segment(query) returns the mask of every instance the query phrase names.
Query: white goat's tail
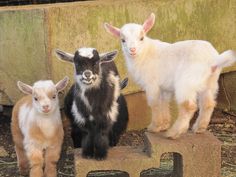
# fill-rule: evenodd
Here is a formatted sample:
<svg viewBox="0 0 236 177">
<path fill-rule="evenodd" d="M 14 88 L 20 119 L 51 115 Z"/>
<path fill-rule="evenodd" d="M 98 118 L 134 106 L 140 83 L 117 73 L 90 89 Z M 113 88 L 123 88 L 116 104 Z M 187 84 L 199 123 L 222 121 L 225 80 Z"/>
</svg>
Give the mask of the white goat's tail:
<svg viewBox="0 0 236 177">
<path fill-rule="evenodd" d="M 214 66 L 213 67 L 221 68 L 230 66 L 234 63 L 236 62 L 236 51 L 230 50 L 228 50 L 226 51 L 219 55 L 220 56 L 216 58 L 216 62 Z"/>
</svg>

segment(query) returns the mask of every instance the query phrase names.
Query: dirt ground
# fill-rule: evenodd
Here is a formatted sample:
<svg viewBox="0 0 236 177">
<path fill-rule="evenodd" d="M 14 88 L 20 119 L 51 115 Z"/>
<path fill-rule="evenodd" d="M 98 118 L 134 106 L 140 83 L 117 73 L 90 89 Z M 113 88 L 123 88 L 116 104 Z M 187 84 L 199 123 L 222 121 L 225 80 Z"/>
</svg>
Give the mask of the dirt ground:
<svg viewBox="0 0 236 177">
<path fill-rule="evenodd" d="M 221 172 L 223 177 L 236 177 L 236 115 L 232 114 L 224 113 L 220 111 L 216 110 L 213 115 L 213 117 L 209 126 L 208 130 L 212 132 L 222 142 L 222 165 Z M 16 160 L 16 155 L 14 149 L 10 131 L 10 117 L 0 114 L 0 177 L 16 177 L 20 176 L 18 172 Z M 66 128 L 66 133 L 62 150 L 60 161 L 58 163 L 58 177 L 67 177 L 74 176 L 73 165 L 73 151 L 72 142 L 70 136 L 70 128 Z M 142 173 L 141 177 L 170 177 L 169 173 L 172 169 L 172 158 L 171 153 L 163 156 L 161 168 L 157 169 L 151 169 Z M 144 129 L 139 131 L 130 131 L 124 134 L 120 140 L 119 145 L 138 146 L 143 145 Z M 111 171 L 112 172 L 94 172 L 87 175 L 90 177 L 128 177 L 129 175 L 124 173 Z"/>
</svg>

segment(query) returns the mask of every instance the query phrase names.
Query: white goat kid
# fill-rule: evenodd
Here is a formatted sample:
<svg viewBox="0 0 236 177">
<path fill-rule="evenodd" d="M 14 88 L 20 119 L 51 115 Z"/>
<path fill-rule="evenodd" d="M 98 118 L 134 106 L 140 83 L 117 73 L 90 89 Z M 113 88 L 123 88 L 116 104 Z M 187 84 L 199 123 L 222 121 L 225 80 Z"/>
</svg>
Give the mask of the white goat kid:
<svg viewBox="0 0 236 177">
<path fill-rule="evenodd" d="M 209 123 L 215 104 L 215 99 L 218 88 L 218 79 L 222 68 L 233 64 L 236 60 L 236 52 L 229 50 L 220 55 L 213 46 L 209 42 L 200 40 L 189 40 L 177 42 L 172 44 L 149 38 L 145 35 L 151 29 L 155 21 L 155 15 L 152 13 L 146 20 L 143 25 L 135 24 L 134 23 L 126 24 L 120 29 L 107 23 L 104 24 L 106 31 L 121 39 L 122 48 L 128 70 L 135 81 L 145 90 L 148 103 L 152 110 L 152 119 L 151 123 L 148 127 L 148 131 L 153 132 L 157 132 L 165 130 L 170 127 L 169 100 L 174 93 L 179 109 L 179 114 L 177 119 L 171 128 L 165 134 L 167 137 L 175 139 L 188 130 L 190 121 L 194 113 L 197 109 L 197 99 L 200 111 L 198 117 L 192 129 L 195 133 L 200 133 L 205 131 Z"/>
<path fill-rule="evenodd" d="M 59 106 L 58 92 L 62 91 L 66 86 L 68 82 L 68 77 L 65 77 L 64 79 L 55 84 L 50 80 L 36 82 L 32 87 L 19 81 L 17 84 L 19 89 L 24 93 L 28 95 L 19 100 L 15 105 L 13 109 L 12 116 L 11 129 L 16 152 L 19 170 L 21 175 L 27 175 L 29 169 L 30 167 L 30 177 L 57 177 L 56 168 L 56 164 L 60 156 L 61 148 L 62 143 L 64 134 L 62 122 L 60 113 Z"/>
</svg>

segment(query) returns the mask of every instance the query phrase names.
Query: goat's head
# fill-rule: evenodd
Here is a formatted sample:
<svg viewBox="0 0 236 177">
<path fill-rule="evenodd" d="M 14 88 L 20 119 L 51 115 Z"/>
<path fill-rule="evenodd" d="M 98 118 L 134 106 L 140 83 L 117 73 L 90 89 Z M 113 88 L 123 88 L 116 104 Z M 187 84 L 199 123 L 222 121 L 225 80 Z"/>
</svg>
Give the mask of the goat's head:
<svg viewBox="0 0 236 177">
<path fill-rule="evenodd" d="M 122 48 L 126 55 L 127 53 L 129 57 L 134 58 L 139 55 L 140 51 L 142 51 L 143 45 L 144 40 L 145 42 L 147 32 L 153 27 L 155 20 L 155 15 L 152 13 L 145 21 L 142 25 L 132 23 L 126 24 L 120 29 L 111 25 L 107 23 L 104 23 L 104 26 L 107 32 L 111 33 L 113 36 L 118 37 L 120 38 L 122 46 Z"/>
<path fill-rule="evenodd" d="M 101 80 L 101 73 L 102 73 L 100 65 L 104 63 L 110 62 L 114 59 L 117 54 L 117 51 L 114 51 L 102 54 L 99 54 L 97 50 L 93 48 L 81 48 L 76 51 L 74 55 L 60 50 L 56 49 L 57 58 L 74 63 L 75 71 L 75 77 L 76 81 L 80 86 L 89 87 L 94 87 L 99 86 L 99 84 Z"/>
<path fill-rule="evenodd" d="M 59 101 L 58 96 L 58 92 L 62 91 L 67 86 L 69 79 L 67 76 L 65 78 L 61 80 L 56 84 L 55 84 L 50 80 L 48 80 L 38 81 L 33 84 L 33 86 L 28 85 L 20 81 L 17 82 L 17 85 L 20 90 L 24 93 L 27 94 L 32 95 L 32 99 L 33 107 L 40 113 L 45 114 L 49 114 L 53 112 L 59 105 L 58 106 Z"/>
</svg>

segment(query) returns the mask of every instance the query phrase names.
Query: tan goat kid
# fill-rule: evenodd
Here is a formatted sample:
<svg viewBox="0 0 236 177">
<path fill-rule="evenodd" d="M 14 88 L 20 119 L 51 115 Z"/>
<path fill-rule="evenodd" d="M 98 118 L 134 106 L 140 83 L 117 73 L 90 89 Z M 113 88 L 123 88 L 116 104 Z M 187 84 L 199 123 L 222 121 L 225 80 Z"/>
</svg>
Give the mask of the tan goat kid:
<svg viewBox="0 0 236 177">
<path fill-rule="evenodd" d="M 11 129 L 16 152 L 17 156 L 17 160 L 20 174 L 27 175 L 30 167 L 30 177 L 56 177 L 57 175 L 56 165 L 60 155 L 64 134 L 61 118 L 59 107 L 58 93 L 64 89 L 68 83 L 68 77 L 67 77 L 55 84 L 50 80 L 41 81 L 35 82 L 33 86 L 30 86 L 19 81 L 18 81 L 17 85 L 20 90 L 27 95 L 18 101 L 13 108 L 12 117 Z"/>
</svg>

